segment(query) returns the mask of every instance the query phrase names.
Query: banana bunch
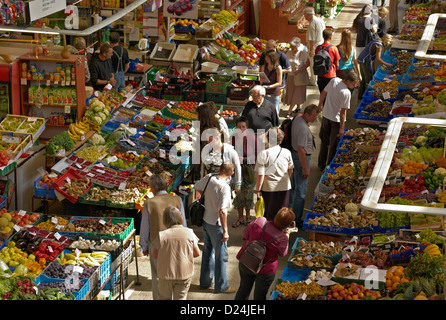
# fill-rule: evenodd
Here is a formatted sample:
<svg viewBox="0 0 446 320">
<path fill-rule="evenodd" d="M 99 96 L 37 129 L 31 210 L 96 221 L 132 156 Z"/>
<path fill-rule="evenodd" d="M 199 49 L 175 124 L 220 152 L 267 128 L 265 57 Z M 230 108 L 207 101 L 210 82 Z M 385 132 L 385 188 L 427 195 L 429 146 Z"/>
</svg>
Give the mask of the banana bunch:
<svg viewBox="0 0 446 320">
<path fill-rule="evenodd" d="M 446 190 L 442 191 L 438 196 L 438 201 L 441 203 L 446 203 Z"/>
<path fill-rule="evenodd" d="M 79 254 L 79 257 L 77 257 L 77 261 L 91 267 L 95 267 L 95 266 L 99 267 L 105 260 L 108 257 L 109 253 L 104 251 L 93 251 L 95 252 L 83 253 Z"/>
<path fill-rule="evenodd" d="M 424 249 L 424 252 L 430 255 L 440 255 L 441 253 L 440 249 L 439 248 L 436 244 L 432 244 L 428 246 Z"/>
<path fill-rule="evenodd" d="M 90 131 L 90 125 L 86 120 L 82 119 L 81 121 L 78 121 L 69 125 L 68 133 L 73 140 L 78 141 L 82 140 L 82 137 L 86 138 L 85 137 L 86 133 Z"/>
</svg>

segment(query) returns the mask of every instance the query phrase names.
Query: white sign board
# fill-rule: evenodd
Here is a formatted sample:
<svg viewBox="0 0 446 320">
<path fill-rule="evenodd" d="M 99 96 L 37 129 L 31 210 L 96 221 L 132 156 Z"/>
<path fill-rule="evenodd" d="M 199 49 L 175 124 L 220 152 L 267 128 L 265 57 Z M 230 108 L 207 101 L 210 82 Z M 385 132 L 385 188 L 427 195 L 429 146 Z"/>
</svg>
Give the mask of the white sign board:
<svg viewBox="0 0 446 320">
<path fill-rule="evenodd" d="M 65 0 L 35 0 L 30 2 L 29 1 L 29 6 L 30 20 L 33 21 L 46 17 L 54 13 L 61 11 L 65 9 L 67 5 Z"/>
</svg>

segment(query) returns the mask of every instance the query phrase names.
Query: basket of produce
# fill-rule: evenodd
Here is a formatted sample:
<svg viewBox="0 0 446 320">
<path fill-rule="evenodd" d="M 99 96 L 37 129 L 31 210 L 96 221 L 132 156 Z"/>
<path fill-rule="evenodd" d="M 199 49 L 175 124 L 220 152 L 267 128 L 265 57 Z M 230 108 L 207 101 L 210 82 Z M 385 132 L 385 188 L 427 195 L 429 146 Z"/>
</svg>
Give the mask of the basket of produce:
<svg viewBox="0 0 446 320">
<path fill-rule="evenodd" d="M 101 206 L 105 206 L 106 202 L 106 201 L 110 196 L 112 192 L 110 189 L 103 187 L 95 185 L 93 185 L 85 194 L 80 196 L 78 202 L 80 203 L 96 205 Z"/>
<path fill-rule="evenodd" d="M 66 173 L 65 173 L 56 180 L 53 185 L 54 189 L 64 197 L 64 198 L 73 203 L 77 202 L 79 197 L 86 193 L 92 186 L 92 182 L 88 178 L 84 179 L 77 173 L 73 169 L 69 168 Z"/>
<path fill-rule="evenodd" d="M 307 241 L 302 238 L 297 238 L 293 247 L 293 252 L 305 254 L 310 255 L 320 255 L 331 260 L 334 266 L 342 256 L 343 243 L 339 242 L 334 242 L 312 241 Z"/>
<path fill-rule="evenodd" d="M 43 299 L 54 300 L 64 300 L 63 296 L 64 297 L 69 300 L 83 300 L 87 295 L 91 288 L 90 279 L 86 279 L 79 281 L 75 281 L 75 279 L 68 280 L 64 279 L 51 279 L 44 275 L 37 278 L 35 283 L 39 291 L 39 294 L 42 294 Z"/>
<path fill-rule="evenodd" d="M 133 218 L 113 217 L 90 217 L 74 216 L 70 218 L 70 223 L 66 225 L 64 231 L 73 232 L 79 232 L 86 233 L 90 236 L 102 237 L 101 236 L 118 239 L 126 239 L 134 228 L 134 222 Z"/>
<path fill-rule="evenodd" d="M 234 79 L 233 76 L 229 75 L 212 75 L 206 82 L 206 92 L 208 93 L 212 93 L 227 94 L 227 89 L 230 85 Z"/>
<path fill-rule="evenodd" d="M 34 181 L 34 196 L 39 198 L 43 198 L 56 199 L 56 195 L 55 194 L 53 186 L 52 188 L 53 183 L 57 180 L 58 176 L 57 174 L 53 173 L 51 174 L 46 174 L 43 176 Z"/>
</svg>

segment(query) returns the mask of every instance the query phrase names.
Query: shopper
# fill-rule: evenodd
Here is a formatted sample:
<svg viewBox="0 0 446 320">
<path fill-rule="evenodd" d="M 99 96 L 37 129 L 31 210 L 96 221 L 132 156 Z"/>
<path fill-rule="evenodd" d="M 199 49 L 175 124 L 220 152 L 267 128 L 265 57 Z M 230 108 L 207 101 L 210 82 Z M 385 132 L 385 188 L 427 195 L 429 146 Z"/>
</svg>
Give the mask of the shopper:
<svg viewBox="0 0 446 320">
<path fill-rule="evenodd" d="M 209 129 L 202 133 L 203 138 L 210 142 L 202 148 L 201 158 L 205 169 L 205 174 L 214 173 L 218 173 L 222 164 L 226 162 L 234 164 L 235 177 L 234 182 L 234 189 L 237 194 L 240 190 L 242 182 L 242 172 L 239 155 L 232 145 L 223 141 L 225 138 L 223 133 L 214 128 L 213 129 Z"/>
<path fill-rule="evenodd" d="M 84 56 L 85 74 L 85 82 L 87 86 L 91 78 L 90 77 L 89 62 L 91 59 L 91 54 L 88 53 L 85 39 L 82 37 L 75 37 L 73 40 L 73 46 L 75 50 L 75 52 L 70 52 L 73 54 L 77 54 L 82 55 Z"/>
<path fill-rule="evenodd" d="M 356 42 L 355 44 L 356 48 L 356 52 L 357 58 L 361 52 L 369 42 L 373 39 L 373 35 L 377 32 L 377 21 L 375 21 L 371 15 L 374 8 L 370 5 L 365 5 L 354 19 L 352 27 L 352 31 L 356 33 Z"/>
<path fill-rule="evenodd" d="M 322 74 L 317 76 L 317 83 L 320 93 L 324 89 L 327 84 L 332 78 L 336 77 L 336 72 L 339 66 L 339 62 L 340 58 L 339 52 L 336 46 L 331 45 L 332 37 L 333 32 L 332 29 L 324 29 L 323 32 L 324 43 L 319 46 L 315 48 L 315 54 L 319 52 L 319 50 L 325 49 L 329 53 L 331 60 L 331 66 L 329 72 L 326 74 Z"/>
<path fill-rule="evenodd" d="M 389 21 L 390 25 L 388 30 L 387 32 L 391 34 L 397 34 L 399 31 L 399 27 L 398 8 L 400 0 L 390 0 L 389 3 Z"/>
<path fill-rule="evenodd" d="M 293 119 L 293 123 L 291 129 L 292 138 L 291 141 L 293 150 L 292 151 L 292 156 L 294 167 L 291 179 L 290 201 L 290 205 L 295 215 L 296 227 L 302 227 L 304 217 L 303 213 L 307 188 L 308 180 L 310 172 L 310 163 L 311 157 L 316 148 L 313 135 L 310 129 L 310 124 L 318 119 L 319 109 L 317 105 L 311 104 L 306 107 L 302 115 Z"/>
<path fill-rule="evenodd" d="M 240 192 L 237 193 L 232 206 L 238 211 L 238 220 L 231 225 L 235 228 L 241 225 L 247 225 L 252 222 L 250 212 L 253 207 L 254 190 L 255 184 L 255 173 L 254 169 L 258 146 L 256 137 L 252 130 L 248 130 L 247 119 L 241 115 L 236 121 L 236 128 L 231 137 L 231 142 L 239 156 L 241 164 L 242 178 L 242 182 Z M 243 218 L 243 213 L 245 212 L 246 219 Z"/>
<path fill-rule="evenodd" d="M 259 59 L 259 66 L 261 66 L 265 64 L 265 53 L 270 50 L 275 50 L 278 55 L 278 62 L 282 69 L 282 81 L 280 89 L 283 89 L 285 86 L 287 75 L 291 70 L 291 67 L 288 59 L 285 53 L 277 49 L 277 44 L 275 40 L 269 39 L 265 44 L 265 49 L 262 53 Z"/>
<path fill-rule="evenodd" d="M 207 101 L 209 102 L 205 102 L 202 104 L 206 104 L 213 110 L 215 118 L 216 118 L 220 126 L 220 130 L 225 134 L 225 139 L 229 139 L 230 135 L 230 133 L 229 128 L 225 119 L 219 114 L 219 110 L 217 106 L 214 101 Z"/>
<path fill-rule="evenodd" d="M 157 273 L 159 278 L 158 285 L 159 296 L 161 300 L 186 300 L 194 270 L 194 259 L 200 255 L 200 250 L 198 247 L 198 237 L 194 234 L 193 230 L 183 226 L 184 222 L 181 212 L 175 206 L 167 206 L 163 213 L 163 223 L 167 229 L 160 231 L 158 236 L 154 242 L 153 258 L 157 260 Z"/>
<path fill-rule="evenodd" d="M 265 99 L 269 100 L 274 106 L 279 118 L 280 112 L 280 104 L 281 100 L 280 95 L 281 94 L 280 90 L 282 83 L 282 68 L 278 62 L 278 53 L 274 50 L 270 50 L 265 53 L 265 63 L 259 69 L 260 72 L 264 72 L 268 80 L 260 77 L 260 84 L 262 84 L 266 90 L 266 94 Z"/>
<path fill-rule="evenodd" d="M 214 284 L 214 293 L 232 293 L 236 290 L 229 286 L 227 274 L 228 254 L 227 242 L 229 238 L 227 219 L 228 210 L 231 205 L 231 191 L 227 181 L 234 174 L 234 165 L 231 163 L 222 163 L 218 175 L 209 174 L 195 184 L 195 189 L 197 194 L 197 198 L 200 198 L 207 182 L 209 182 L 204 193 L 205 199 L 204 203 L 205 207 L 205 211 L 203 221 L 203 230 L 204 242 L 200 275 L 200 287 L 206 289 L 210 287 Z"/>
<path fill-rule="evenodd" d="M 352 42 L 352 38 L 350 29 L 344 28 L 341 34 L 341 41 L 337 47 L 340 55 L 339 66 L 336 72 L 336 76 L 344 80 L 347 74 L 354 71 L 356 74 L 360 75 L 359 65 L 357 61 L 356 52 Z"/>
<path fill-rule="evenodd" d="M 184 211 L 183 203 L 180 197 L 168 194 L 167 191 L 167 183 L 163 176 L 159 174 L 154 174 L 149 179 L 149 185 L 154 198 L 149 198 L 145 201 L 141 219 L 140 234 L 140 244 L 142 251 L 145 256 L 149 255 L 150 259 L 152 280 L 152 284 L 153 300 L 159 300 L 158 287 L 157 261 L 153 256 L 154 242 L 160 231 L 167 229 L 163 221 L 163 211 L 169 206 L 173 206 L 180 210 L 183 220 L 183 226 L 187 227 Z"/>
<path fill-rule="evenodd" d="M 322 92 L 320 96 L 318 107 L 322 112 L 322 121 L 319 135 L 321 142 L 318 158 L 318 166 L 321 171 L 324 171 L 327 165 L 329 165 L 334 157 L 340 137 L 343 135 L 346 116 L 347 111 L 350 107 L 351 93 L 350 89 L 357 87 L 359 83 L 359 78 L 355 72 L 350 72 L 344 80 L 336 77 L 330 81 Z"/>
<path fill-rule="evenodd" d="M 258 136 L 262 136 L 265 132 L 271 128 L 279 125 L 279 119 L 276 110 L 271 102 L 265 99 L 266 91 L 264 87 L 260 85 L 256 85 L 251 89 L 250 94 L 252 101 L 247 102 L 242 112 L 242 116 L 247 117 L 248 128 L 253 130 Z"/>
<path fill-rule="evenodd" d="M 315 16 L 315 10 L 311 7 L 306 7 L 303 13 L 305 18 L 309 23 L 306 34 L 306 41 L 307 49 L 310 59 L 310 81 L 309 85 L 316 85 L 316 77 L 313 70 L 313 59 L 315 52 L 316 47 L 322 44 L 324 41 L 322 33 L 325 28 L 325 23 L 323 19 L 319 17 Z"/>
<path fill-rule="evenodd" d="M 125 73 L 129 70 L 130 61 L 127 49 L 121 46 L 120 45 L 120 35 L 116 32 L 111 32 L 109 38 L 110 44 L 113 49 L 113 54 L 111 58 L 115 77 L 116 81 L 115 89 L 119 92 L 125 88 Z"/>
<path fill-rule="evenodd" d="M 286 229 L 291 225 L 295 217 L 291 209 L 284 207 L 277 212 L 273 221 L 269 221 L 262 217 L 257 218 L 254 222 L 247 226 L 243 231 L 243 240 L 245 241 L 236 258 L 238 258 L 248 242 L 261 239 L 267 241 L 275 240 L 266 246 L 266 254 L 264 260 L 265 264 L 258 274 L 255 274 L 247 268 L 241 263 L 239 263 L 240 284 L 235 296 L 235 300 L 248 300 L 253 287 L 255 286 L 253 296 L 254 300 L 266 300 L 268 291 L 275 278 L 278 264 L 278 256 L 285 256 L 288 252 L 289 234 Z M 265 228 L 262 234 L 263 227 Z"/>
<path fill-rule="evenodd" d="M 366 90 L 367 90 L 368 84 L 372 79 L 380 64 L 386 67 L 392 67 L 393 65 L 382 60 L 381 56 L 384 51 L 384 47 L 383 43 L 381 39 L 377 39 L 370 42 L 363 51 L 359 59 L 361 75 L 362 78 L 358 92 L 358 99 L 362 99 L 362 97 Z M 387 41 L 391 40 L 391 35 L 384 36 Z M 364 60 L 362 56 L 367 56 Z"/>
<path fill-rule="evenodd" d="M 388 33 L 387 32 L 386 18 L 388 14 L 388 9 L 385 7 L 383 6 L 378 9 L 378 21 L 377 32 L 379 37 L 381 38 Z"/>
<path fill-rule="evenodd" d="M 291 187 L 290 179 L 293 171 L 293 163 L 291 153 L 288 149 L 280 147 L 280 145 L 284 137 L 284 132 L 276 126 L 268 130 L 266 137 L 267 144 L 266 149 L 259 153 L 255 167 L 256 175 L 256 185 L 255 192 L 258 198 L 263 197 L 265 206 L 264 217 L 268 220 L 273 221 L 276 213 L 283 207 L 289 207 L 289 194 Z"/>
<path fill-rule="evenodd" d="M 310 65 L 310 59 L 305 47 L 301 42 L 300 38 L 294 37 L 289 41 L 290 49 L 286 54 L 290 62 L 291 68 L 291 72 L 288 74 L 283 102 L 289 106 L 289 108 L 286 117 L 290 118 L 292 113 L 296 113 L 300 110 L 300 106 L 306 101 L 306 91 L 309 81 L 309 77 L 307 69 Z"/>
<path fill-rule="evenodd" d="M 112 64 L 111 58 L 113 54 L 113 48 L 107 43 L 103 43 L 100 47 L 99 54 L 92 56 L 92 63 L 90 67 L 90 71 L 91 83 L 94 89 L 98 91 L 103 91 L 104 87 L 108 84 L 115 86 L 117 82 L 114 76 L 114 72 Z"/>
</svg>

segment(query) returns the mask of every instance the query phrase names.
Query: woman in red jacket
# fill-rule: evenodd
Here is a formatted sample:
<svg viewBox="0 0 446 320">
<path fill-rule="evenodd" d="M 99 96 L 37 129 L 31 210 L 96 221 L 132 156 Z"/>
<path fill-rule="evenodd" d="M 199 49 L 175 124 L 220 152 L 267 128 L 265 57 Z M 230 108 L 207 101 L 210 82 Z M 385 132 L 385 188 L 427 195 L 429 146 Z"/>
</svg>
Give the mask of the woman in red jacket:
<svg viewBox="0 0 446 320">
<path fill-rule="evenodd" d="M 261 238 L 264 225 L 265 229 L 262 239 L 267 242 L 275 237 L 275 240 L 267 245 L 267 250 L 264 260 L 265 264 L 261 270 L 256 274 L 251 271 L 239 262 L 240 284 L 234 300 L 248 300 L 252 289 L 255 283 L 254 296 L 254 300 L 266 300 L 266 296 L 271 285 L 275 278 L 278 262 L 278 256 L 285 256 L 288 251 L 289 234 L 288 229 L 296 217 L 290 208 L 284 207 L 277 212 L 274 221 L 268 221 L 263 217 L 258 218 L 247 226 L 243 231 L 243 239 L 246 241 L 237 255 L 238 259 L 247 243 L 254 240 L 258 240 Z"/>
</svg>

